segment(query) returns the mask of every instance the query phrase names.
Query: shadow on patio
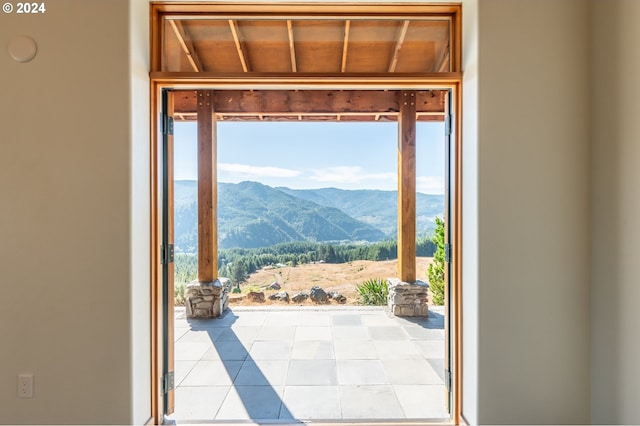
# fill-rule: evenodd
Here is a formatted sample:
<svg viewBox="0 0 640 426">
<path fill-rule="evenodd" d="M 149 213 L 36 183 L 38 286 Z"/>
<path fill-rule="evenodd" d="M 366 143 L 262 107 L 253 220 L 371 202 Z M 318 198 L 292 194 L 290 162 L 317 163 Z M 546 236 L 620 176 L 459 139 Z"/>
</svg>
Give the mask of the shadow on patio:
<svg viewBox="0 0 640 426">
<path fill-rule="evenodd" d="M 233 307 L 220 318 L 208 320 L 186 320 L 183 309 L 177 307 L 175 333 L 176 411 L 173 416 L 177 423 L 200 422 L 301 423 L 308 420 L 324 421 L 347 420 L 372 422 L 411 419 L 445 419 L 444 358 L 444 320 L 442 308 L 434 307 L 426 319 L 404 319 L 391 316 L 382 308 L 345 307 L 341 308 L 273 307 L 269 308 Z"/>
</svg>

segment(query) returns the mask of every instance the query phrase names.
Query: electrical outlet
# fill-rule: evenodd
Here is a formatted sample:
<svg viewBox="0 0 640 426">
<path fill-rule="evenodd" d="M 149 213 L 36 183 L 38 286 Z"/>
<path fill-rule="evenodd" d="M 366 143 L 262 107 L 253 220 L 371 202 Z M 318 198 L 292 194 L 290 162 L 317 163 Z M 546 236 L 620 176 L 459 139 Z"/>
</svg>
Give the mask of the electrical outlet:
<svg viewBox="0 0 640 426">
<path fill-rule="evenodd" d="M 18 374 L 18 398 L 33 398 L 33 374 Z"/>
</svg>

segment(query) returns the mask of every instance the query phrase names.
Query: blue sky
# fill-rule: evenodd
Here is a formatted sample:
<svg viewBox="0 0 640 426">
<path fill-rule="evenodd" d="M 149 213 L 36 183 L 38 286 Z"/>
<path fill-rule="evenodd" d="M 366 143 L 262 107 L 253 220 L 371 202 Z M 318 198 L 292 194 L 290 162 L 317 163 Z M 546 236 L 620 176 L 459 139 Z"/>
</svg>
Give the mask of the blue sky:
<svg viewBox="0 0 640 426">
<path fill-rule="evenodd" d="M 218 181 L 235 183 L 250 179 L 273 187 L 282 186 L 297 189 L 310 189 L 330 187 L 345 189 L 372 189 L 397 190 L 397 123 L 393 122 L 217 122 L 218 158 Z M 432 194 L 444 194 L 444 124 L 435 122 L 421 122 L 417 128 L 417 192 Z M 196 122 L 175 123 L 175 180 L 197 180 L 196 143 Z"/>
</svg>

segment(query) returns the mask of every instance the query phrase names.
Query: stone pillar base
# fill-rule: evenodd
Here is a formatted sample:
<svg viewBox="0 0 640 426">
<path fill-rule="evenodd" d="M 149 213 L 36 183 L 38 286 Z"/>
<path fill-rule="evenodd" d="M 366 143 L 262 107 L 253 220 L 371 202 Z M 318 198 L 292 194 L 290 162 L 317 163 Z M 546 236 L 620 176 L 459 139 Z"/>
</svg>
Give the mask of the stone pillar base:
<svg viewBox="0 0 640 426">
<path fill-rule="evenodd" d="M 419 280 L 414 283 L 403 282 L 396 278 L 387 278 L 388 290 L 388 305 L 389 309 L 394 315 L 401 316 L 419 316 L 426 317 L 428 314 L 428 304 L 427 304 L 429 284 Z"/>
<path fill-rule="evenodd" d="M 187 285 L 185 293 L 186 318 L 215 318 L 220 316 L 228 307 L 229 301 L 228 294 L 231 286 L 229 278 L 219 278 L 215 281 L 211 282 L 205 282 L 193 281 Z"/>
</svg>

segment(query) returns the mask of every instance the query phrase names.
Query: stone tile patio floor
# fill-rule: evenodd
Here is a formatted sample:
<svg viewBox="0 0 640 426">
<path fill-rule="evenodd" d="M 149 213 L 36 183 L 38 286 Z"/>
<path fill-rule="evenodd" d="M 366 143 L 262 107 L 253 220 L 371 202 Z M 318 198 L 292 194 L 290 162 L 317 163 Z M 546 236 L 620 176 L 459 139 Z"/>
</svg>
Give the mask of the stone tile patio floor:
<svg viewBox="0 0 640 426">
<path fill-rule="evenodd" d="M 320 421 L 350 420 L 360 422 L 417 419 L 447 419 L 444 400 L 444 320 L 442 307 L 431 307 L 428 318 L 416 319 L 393 317 L 383 308 L 345 307 L 271 307 L 267 308 L 233 307 L 220 318 L 207 320 L 186 320 L 183 307 L 175 309 L 175 413 L 169 417 L 178 423 L 229 422 L 279 423 L 311 420 Z"/>
</svg>

